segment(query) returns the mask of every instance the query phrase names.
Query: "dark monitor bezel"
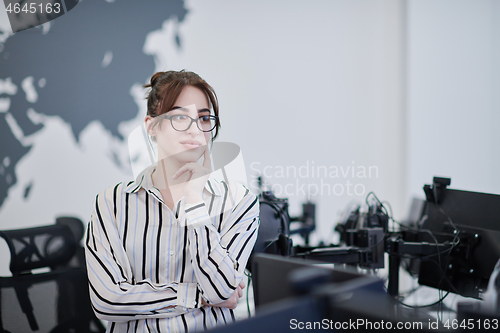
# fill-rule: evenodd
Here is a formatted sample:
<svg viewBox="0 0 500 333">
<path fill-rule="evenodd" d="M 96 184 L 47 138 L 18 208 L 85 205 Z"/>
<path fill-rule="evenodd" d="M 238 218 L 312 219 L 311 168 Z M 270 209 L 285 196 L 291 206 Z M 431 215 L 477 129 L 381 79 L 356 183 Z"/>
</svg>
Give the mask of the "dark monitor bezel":
<svg viewBox="0 0 500 333">
<path fill-rule="evenodd" d="M 456 233 L 458 230 L 461 243 L 451 251 L 440 255 L 439 261 L 436 256 L 421 261 L 419 271 L 419 284 L 459 294 L 468 297 L 480 298 L 482 294 L 486 289 L 489 278 L 500 256 L 500 195 L 452 189 L 445 189 L 439 203 L 427 200 L 424 212 L 425 218 L 422 228 L 427 229 L 434 235 L 435 239 L 429 234 L 421 232 L 418 237 L 418 241 L 433 244 L 437 241 L 443 243 L 447 241 L 451 243 L 456 241 Z M 469 246 L 465 246 L 468 242 Z"/>
<path fill-rule="evenodd" d="M 304 259 L 285 257 L 269 254 L 263 254 L 261 253 L 254 256 L 252 264 L 252 281 L 254 293 L 254 300 L 256 309 L 269 304 L 289 298 L 295 297 L 299 294 L 292 287 L 289 281 L 290 274 L 300 269 L 311 268 L 322 270 L 328 274 L 328 281 L 326 281 L 330 287 L 340 291 L 362 289 L 377 292 L 385 293 L 383 281 L 376 277 L 346 269 L 334 268 L 332 264 L 326 264 L 323 262 Z"/>
</svg>

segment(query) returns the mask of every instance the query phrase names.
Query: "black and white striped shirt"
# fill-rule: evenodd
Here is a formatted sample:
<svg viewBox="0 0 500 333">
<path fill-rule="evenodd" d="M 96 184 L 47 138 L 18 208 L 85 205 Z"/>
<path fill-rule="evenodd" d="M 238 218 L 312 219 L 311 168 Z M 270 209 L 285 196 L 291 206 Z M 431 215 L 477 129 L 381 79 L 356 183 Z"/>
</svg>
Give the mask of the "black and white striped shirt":
<svg viewBox="0 0 500 333">
<path fill-rule="evenodd" d="M 138 176 L 137 180 L 126 184 L 120 183 L 98 194 L 94 203 L 94 209 L 87 232 L 85 245 L 91 300 L 96 315 L 101 319 L 109 321 L 107 332 L 168 332 L 197 331 L 235 321 L 234 311 L 226 308 L 202 306 L 202 297 L 210 304 L 220 303 L 232 295 L 243 276 L 246 264 L 256 239 L 259 225 L 259 200 L 243 185 L 233 182 L 228 183 L 211 178 L 207 181 L 203 194 L 203 201 L 188 206 L 183 199 L 177 202 L 173 212 L 165 205 L 158 189 L 152 185 L 151 175 L 155 167 L 151 167 Z"/>
</svg>

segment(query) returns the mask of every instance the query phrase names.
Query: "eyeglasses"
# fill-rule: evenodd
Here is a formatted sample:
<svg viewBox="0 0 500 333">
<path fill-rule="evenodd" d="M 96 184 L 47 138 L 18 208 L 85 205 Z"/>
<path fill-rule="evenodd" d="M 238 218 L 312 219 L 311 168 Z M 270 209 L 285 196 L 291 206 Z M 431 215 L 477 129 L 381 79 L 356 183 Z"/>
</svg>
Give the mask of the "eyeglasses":
<svg viewBox="0 0 500 333">
<path fill-rule="evenodd" d="M 196 123 L 199 130 L 205 132 L 209 132 L 213 130 L 217 125 L 219 120 L 217 116 L 211 115 L 205 115 L 201 116 L 196 119 L 191 118 L 190 116 L 184 115 L 162 115 L 160 116 L 166 119 L 169 119 L 174 130 L 179 131 L 187 131 L 191 126 L 194 121 Z"/>
</svg>

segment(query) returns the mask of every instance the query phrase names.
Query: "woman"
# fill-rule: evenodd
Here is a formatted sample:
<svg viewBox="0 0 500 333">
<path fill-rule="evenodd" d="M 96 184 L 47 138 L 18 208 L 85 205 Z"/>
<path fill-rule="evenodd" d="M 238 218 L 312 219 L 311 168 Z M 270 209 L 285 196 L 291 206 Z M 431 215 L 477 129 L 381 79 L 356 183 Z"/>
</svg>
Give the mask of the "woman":
<svg viewBox="0 0 500 333">
<path fill-rule="evenodd" d="M 109 321 L 107 332 L 162 332 L 197 331 L 235 321 L 233 310 L 242 294 L 244 270 L 257 236 L 259 207 L 258 199 L 239 183 L 219 181 L 210 177 L 210 145 L 217 136 L 219 128 L 217 98 L 212 88 L 194 72 L 157 72 L 146 87 L 151 89 L 148 96 L 148 113 L 145 119 L 145 127 L 158 146 L 158 161 L 139 175 L 136 180 L 109 188 L 97 195 L 91 220 L 87 230 L 86 253 L 91 299 L 95 313 L 101 319 Z M 203 164 L 197 163 L 203 156 Z"/>
</svg>

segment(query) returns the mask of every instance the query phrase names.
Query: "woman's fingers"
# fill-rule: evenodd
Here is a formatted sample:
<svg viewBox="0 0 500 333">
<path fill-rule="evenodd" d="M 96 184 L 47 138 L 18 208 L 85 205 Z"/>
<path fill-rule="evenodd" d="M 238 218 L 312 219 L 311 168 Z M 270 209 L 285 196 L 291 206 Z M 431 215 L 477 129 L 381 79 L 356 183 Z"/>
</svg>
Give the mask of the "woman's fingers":
<svg viewBox="0 0 500 333">
<path fill-rule="evenodd" d="M 212 169 L 211 168 L 211 160 L 209 148 L 208 144 L 207 144 L 205 149 L 204 156 L 203 166 L 208 170 Z"/>
<path fill-rule="evenodd" d="M 231 296 L 230 301 L 229 308 L 231 309 L 235 309 L 237 305 L 239 297 L 238 298 L 236 293 L 235 293 Z"/>
<path fill-rule="evenodd" d="M 177 179 L 178 178 L 184 173 L 187 171 L 191 171 L 193 174 L 197 172 L 201 173 L 203 175 L 207 174 L 210 172 L 211 166 L 211 160 L 210 153 L 208 145 L 205 146 L 203 166 L 199 164 L 194 162 L 188 163 L 186 164 L 182 167 L 173 175 L 173 179 Z"/>
<path fill-rule="evenodd" d="M 191 162 L 193 163 L 188 163 L 183 166 L 173 175 L 173 179 L 177 179 L 184 173 L 189 171 L 192 175 L 197 174 L 199 174 L 199 176 L 205 175 L 207 174 L 207 170 L 197 163 Z"/>
<path fill-rule="evenodd" d="M 184 172 L 188 171 L 187 165 L 185 165 L 178 170 L 177 171 L 172 177 L 174 179 L 178 179 Z"/>
<path fill-rule="evenodd" d="M 240 282 L 240 283 L 236 289 L 230 297 L 225 301 L 221 303 L 217 304 L 205 304 L 204 302 L 204 305 L 208 305 L 216 307 L 225 307 L 231 309 L 237 308 L 236 307 L 239 300 L 243 295 L 243 289 L 245 288 L 245 284 L 244 282 Z"/>
</svg>

